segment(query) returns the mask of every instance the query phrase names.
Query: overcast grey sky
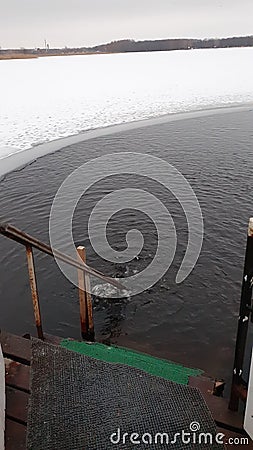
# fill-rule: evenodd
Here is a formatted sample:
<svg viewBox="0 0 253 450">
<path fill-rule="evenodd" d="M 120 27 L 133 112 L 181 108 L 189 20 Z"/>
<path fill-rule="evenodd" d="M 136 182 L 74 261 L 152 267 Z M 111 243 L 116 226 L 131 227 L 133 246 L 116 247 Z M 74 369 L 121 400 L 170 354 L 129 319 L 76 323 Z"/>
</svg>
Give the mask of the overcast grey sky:
<svg viewBox="0 0 253 450">
<path fill-rule="evenodd" d="M 0 0 L 0 44 L 1 48 L 12 47 L 43 47 L 45 37 L 52 47 L 77 46 L 88 46 L 120 39 L 131 38 L 138 40 L 177 37 L 218 37 L 238 35 L 253 35 L 253 0 Z"/>
</svg>

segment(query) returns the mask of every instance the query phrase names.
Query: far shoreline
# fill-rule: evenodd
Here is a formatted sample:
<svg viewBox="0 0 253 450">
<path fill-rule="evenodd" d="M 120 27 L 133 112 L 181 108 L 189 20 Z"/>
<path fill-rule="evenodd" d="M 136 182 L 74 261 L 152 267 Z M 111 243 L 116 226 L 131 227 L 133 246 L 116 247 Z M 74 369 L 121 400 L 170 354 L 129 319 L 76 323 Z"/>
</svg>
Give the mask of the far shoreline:
<svg viewBox="0 0 253 450">
<path fill-rule="evenodd" d="M 253 46 L 245 46 L 237 47 L 239 46 L 231 47 L 225 47 L 189 48 L 190 49 L 181 48 L 156 50 L 140 51 L 117 51 L 81 52 L 71 53 L 58 52 L 42 53 L 38 54 L 34 53 L 18 53 L 0 54 L 0 61 L 25 60 L 36 60 L 41 58 L 52 57 L 60 57 L 83 56 L 116 55 L 120 54 L 122 55 L 144 53 L 156 53 L 184 51 L 214 50 L 225 50 L 243 48 L 253 48 Z"/>
<path fill-rule="evenodd" d="M 241 48 L 244 47 L 253 47 L 253 35 L 247 35 L 245 36 L 239 36 L 203 38 L 191 38 L 187 37 L 155 39 L 147 39 L 143 40 L 125 39 L 115 40 L 106 43 L 90 46 L 66 47 L 50 47 L 46 40 L 44 42 L 44 47 L 26 48 L 25 47 L 0 49 L 0 59 L 4 60 L 15 59 L 31 59 L 47 56 L 61 56 L 84 55 L 100 54 L 137 53 L 150 52 L 171 51 L 184 50 L 209 49 Z"/>
<path fill-rule="evenodd" d="M 208 108 L 192 111 L 173 113 L 141 120 L 118 124 L 108 126 L 85 131 L 81 133 L 57 139 L 41 144 L 36 145 L 30 148 L 13 153 L 0 159 L 0 181 L 9 173 L 20 170 L 27 165 L 46 155 L 59 151 L 68 146 L 100 137 L 107 136 L 121 132 L 134 130 L 140 128 L 144 128 L 149 126 L 163 124 L 171 122 L 196 118 L 240 112 L 250 112 L 253 107 L 253 103 L 246 104 L 218 106 L 215 108 Z"/>
<path fill-rule="evenodd" d="M 114 54 L 111 52 L 85 52 L 81 52 L 79 53 L 54 53 L 34 54 L 17 54 L 13 53 L 7 54 L 6 55 L 0 54 L 0 61 L 21 60 L 28 60 L 33 59 L 31 60 L 42 58 L 49 57 L 53 57 L 74 56 L 88 56 L 97 55 L 110 54 Z M 120 53 L 122 52 L 115 52 L 115 54 Z"/>
</svg>

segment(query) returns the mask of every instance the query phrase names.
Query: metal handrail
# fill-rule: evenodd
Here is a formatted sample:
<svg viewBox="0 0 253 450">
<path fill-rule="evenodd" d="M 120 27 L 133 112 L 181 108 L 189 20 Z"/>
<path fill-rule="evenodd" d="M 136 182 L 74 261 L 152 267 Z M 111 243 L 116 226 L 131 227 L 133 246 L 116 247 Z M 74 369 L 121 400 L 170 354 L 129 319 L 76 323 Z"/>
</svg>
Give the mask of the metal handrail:
<svg viewBox="0 0 253 450">
<path fill-rule="evenodd" d="M 33 254 L 32 247 L 40 251 L 64 262 L 74 267 L 78 270 L 79 288 L 80 314 L 81 327 L 82 337 L 94 339 L 94 328 L 92 314 L 92 305 L 89 287 L 90 284 L 89 277 L 91 275 L 104 281 L 114 286 L 120 290 L 125 288 L 116 280 L 103 274 L 87 265 L 85 261 L 86 256 L 85 255 L 84 247 L 78 247 L 77 252 L 77 257 L 79 257 L 79 261 L 57 250 L 53 250 L 50 246 L 27 234 L 15 227 L 9 224 L 0 223 L 0 234 L 5 236 L 25 246 L 27 259 L 30 285 L 33 303 L 34 315 L 38 336 L 40 339 L 44 339 L 42 327 L 40 308 L 39 300 Z"/>
<path fill-rule="evenodd" d="M 1 234 L 25 246 L 30 246 L 39 250 L 76 268 L 83 271 L 88 273 L 114 286 L 120 290 L 126 289 L 118 281 L 113 278 L 107 276 L 97 270 L 92 268 L 83 262 L 81 263 L 77 261 L 71 257 L 55 249 L 54 252 L 49 245 L 45 244 L 37 239 L 23 232 L 17 228 L 9 224 L 0 223 L 0 234 Z"/>
</svg>

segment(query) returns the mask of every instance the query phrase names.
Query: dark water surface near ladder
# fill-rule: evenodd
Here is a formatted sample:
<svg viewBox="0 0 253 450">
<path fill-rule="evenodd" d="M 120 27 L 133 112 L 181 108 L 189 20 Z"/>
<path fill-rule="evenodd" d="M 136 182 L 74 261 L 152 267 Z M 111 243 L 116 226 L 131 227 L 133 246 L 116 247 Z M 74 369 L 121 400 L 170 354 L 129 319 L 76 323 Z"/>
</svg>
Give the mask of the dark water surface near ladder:
<svg viewBox="0 0 253 450">
<path fill-rule="evenodd" d="M 144 214 L 127 210 L 117 213 L 108 224 L 108 240 L 113 248 L 122 250 L 125 246 L 125 235 L 132 227 L 143 231 L 145 242 L 139 259 L 126 264 L 115 265 L 107 262 L 96 255 L 89 242 L 87 228 L 89 215 L 97 202 L 106 194 L 116 189 L 130 187 L 148 190 L 165 204 L 173 217 L 177 230 L 178 243 L 176 256 L 172 267 L 162 279 L 148 291 L 127 300 L 100 299 L 95 301 L 95 326 L 97 338 L 204 369 L 216 377 L 230 376 L 234 349 L 248 218 L 253 215 L 252 187 L 253 183 L 253 134 L 252 127 L 253 111 L 190 119 L 148 127 L 98 138 L 64 148 L 60 151 L 37 160 L 23 169 L 9 174 L 0 183 L 0 207 L 2 219 L 48 243 L 48 222 L 51 204 L 60 185 L 71 172 L 89 159 L 115 152 L 141 152 L 157 156 L 174 165 L 189 181 L 197 196 L 203 212 L 205 227 L 204 243 L 200 257 L 194 270 L 184 283 L 176 285 L 175 278 L 187 245 L 187 226 L 185 217 L 180 205 L 172 195 L 157 183 L 134 176 L 119 176 L 98 182 L 79 203 L 74 218 L 74 235 L 76 244 L 86 245 L 88 263 L 109 275 L 133 274 L 147 266 L 155 253 L 157 238 L 155 226 Z M 33 331 L 33 318 L 24 247 L 1 237 L 0 242 L 0 326 L 12 332 L 19 333 Z M 79 314 L 77 289 L 68 282 L 50 257 L 36 253 L 36 266 L 44 330 L 55 335 L 79 337 Z"/>
</svg>

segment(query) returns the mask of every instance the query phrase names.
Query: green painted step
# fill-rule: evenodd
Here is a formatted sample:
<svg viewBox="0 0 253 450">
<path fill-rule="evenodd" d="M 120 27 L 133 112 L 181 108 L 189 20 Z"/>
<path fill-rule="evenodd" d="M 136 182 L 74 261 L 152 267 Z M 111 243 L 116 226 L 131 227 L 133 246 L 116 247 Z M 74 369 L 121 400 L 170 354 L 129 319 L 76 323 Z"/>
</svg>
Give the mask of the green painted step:
<svg viewBox="0 0 253 450">
<path fill-rule="evenodd" d="M 94 343 L 80 342 L 67 339 L 63 339 L 60 344 L 62 347 L 106 362 L 123 364 L 140 369 L 152 375 L 158 376 L 177 383 L 187 385 L 190 376 L 196 376 L 200 375 L 204 372 L 199 369 L 188 368 L 176 363 L 158 358 L 121 347 L 113 346 L 109 346 L 99 343 Z"/>
</svg>

